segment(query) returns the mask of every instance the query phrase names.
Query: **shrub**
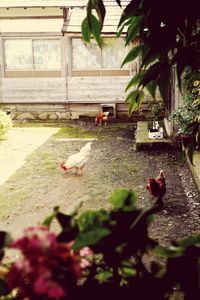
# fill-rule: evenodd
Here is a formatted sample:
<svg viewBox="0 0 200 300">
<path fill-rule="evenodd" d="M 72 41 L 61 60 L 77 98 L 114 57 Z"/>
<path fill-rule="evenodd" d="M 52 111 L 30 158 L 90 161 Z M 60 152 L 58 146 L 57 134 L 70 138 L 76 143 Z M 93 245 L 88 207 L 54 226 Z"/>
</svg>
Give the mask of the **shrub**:
<svg viewBox="0 0 200 300">
<path fill-rule="evenodd" d="M 70 300 L 93 299 L 100 300 L 105 299 L 112 295 L 112 299 L 137 299 L 172 300 L 171 295 L 175 293 L 182 297 L 175 299 L 195 300 L 200 298 L 199 280 L 200 276 L 200 236 L 190 236 L 178 242 L 174 241 L 172 245 L 168 247 L 160 246 L 158 242 L 149 237 L 148 228 L 152 221 L 154 213 L 161 208 L 159 198 L 151 209 L 141 209 L 136 207 L 136 196 L 133 191 L 122 189 L 113 193 L 110 198 L 112 208 L 108 211 L 101 209 L 97 211 L 84 211 L 78 216 L 76 212 L 71 215 L 65 215 L 55 208 L 54 213 L 45 220 L 42 226 L 30 227 L 26 229 L 23 237 L 12 242 L 6 232 L 0 232 L 0 257 L 3 257 L 5 247 L 17 249 L 21 252 L 21 258 L 17 257 L 16 261 L 9 265 L 0 265 L 0 299 L 41 300 L 55 299 Z M 60 225 L 60 232 L 56 234 L 50 231 L 51 222 L 56 218 Z M 151 255 L 150 266 L 146 266 L 145 261 L 147 254 Z M 159 264 L 158 257 L 164 258 L 165 263 Z"/>
<path fill-rule="evenodd" d="M 0 140 L 3 140 L 4 139 L 7 132 L 12 126 L 12 121 L 9 115 L 6 114 L 6 112 L 0 110 Z"/>
</svg>

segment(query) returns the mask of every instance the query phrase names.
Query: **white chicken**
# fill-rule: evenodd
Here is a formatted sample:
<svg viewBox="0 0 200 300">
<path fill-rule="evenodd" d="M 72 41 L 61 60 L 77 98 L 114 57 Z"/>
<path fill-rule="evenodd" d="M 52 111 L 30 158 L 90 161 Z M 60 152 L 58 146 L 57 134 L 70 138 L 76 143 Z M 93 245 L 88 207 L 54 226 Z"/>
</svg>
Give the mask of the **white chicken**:
<svg viewBox="0 0 200 300">
<path fill-rule="evenodd" d="M 75 154 L 71 155 L 65 163 L 64 162 L 60 164 L 60 167 L 66 171 L 70 170 L 75 168 L 76 169 L 75 174 L 78 174 L 79 169 L 80 171 L 80 175 L 82 175 L 82 170 L 86 163 L 88 162 L 90 155 L 91 146 L 92 142 L 88 142 L 86 145 L 81 148 L 80 152 Z"/>
</svg>

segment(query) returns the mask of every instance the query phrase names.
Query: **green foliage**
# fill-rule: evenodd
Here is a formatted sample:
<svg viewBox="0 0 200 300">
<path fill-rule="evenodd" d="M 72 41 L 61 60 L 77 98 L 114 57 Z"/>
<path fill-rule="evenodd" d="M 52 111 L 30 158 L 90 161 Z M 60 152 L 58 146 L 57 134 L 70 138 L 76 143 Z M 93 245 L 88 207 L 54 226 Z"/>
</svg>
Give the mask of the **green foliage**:
<svg viewBox="0 0 200 300">
<path fill-rule="evenodd" d="M 190 106 L 185 105 L 180 107 L 179 107 L 171 114 L 170 119 L 171 120 L 173 120 L 175 124 L 179 125 L 179 128 L 177 134 L 192 134 L 192 129 L 189 125 L 193 122 L 194 118 L 195 117 L 197 112 L 194 108 Z"/>
<path fill-rule="evenodd" d="M 183 98 L 185 104 L 181 107 L 178 108 L 171 114 L 170 119 L 174 121 L 179 127 L 177 135 L 183 134 L 181 135 L 186 134 L 190 136 L 190 140 L 186 141 L 182 140 L 183 142 L 183 150 L 187 152 L 190 161 L 193 162 L 193 154 L 195 150 L 200 148 L 200 81 L 196 80 L 190 88 L 188 88 Z"/>
<path fill-rule="evenodd" d="M 181 92 L 190 89 L 194 82 L 200 78 L 200 27 L 199 6 L 197 0 L 185 1 L 181 5 L 181 9 L 177 8 L 179 12 L 177 16 L 176 4 L 172 1 L 146 0 L 130 0 L 126 7 L 124 7 L 120 19 L 119 17 L 118 31 L 115 36 L 119 38 L 122 34 L 126 34 L 125 39 L 125 46 L 130 45 L 135 38 L 139 36 L 139 45 L 130 50 L 123 62 L 122 66 L 127 63 L 133 61 L 138 55 L 141 59 L 141 64 L 139 72 L 131 79 L 126 88 L 126 92 L 130 88 L 135 88 L 126 97 L 126 102 L 129 108 L 129 115 L 138 108 L 144 96 L 141 91 L 145 88 L 155 100 L 157 87 L 167 107 L 170 98 L 171 80 L 172 69 L 176 73 L 178 81 L 178 86 Z M 100 31 L 92 29 L 92 13 L 96 12 L 100 16 L 96 23 L 99 23 L 98 28 L 102 28 L 104 18 L 106 13 L 105 6 L 103 12 L 103 19 L 99 13 L 99 10 L 102 5 L 102 1 L 89 0 L 87 8 L 87 20 L 90 31 L 100 46 Z M 183 131 L 191 131 L 194 138 L 193 148 L 195 149 L 195 143 L 199 145 L 200 139 L 200 125 L 199 116 L 191 126 L 182 128 Z M 200 106 L 200 100 L 199 97 L 194 101 L 195 108 Z M 116 5 L 122 6 L 123 2 L 116 0 Z M 87 31 L 82 36 L 86 35 L 85 41 L 88 41 Z M 192 147 L 190 147 L 189 152 L 192 152 Z M 195 93 L 193 87 L 192 93 Z"/>
<path fill-rule="evenodd" d="M 199 299 L 200 295 L 199 278 L 200 280 L 200 235 L 195 235 L 187 237 L 179 241 L 174 241 L 170 246 L 166 247 L 160 245 L 149 237 L 148 228 L 151 223 L 153 214 L 161 209 L 159 198 L 155 203 L 151 209 L 141 209 L 136 206 L 136 196 L 134 192 L 130 190 L 121 189 L 113 193 L 110 198 L 112 206 L 108 211 L 103 210 L 93 211 L 85 211 L 78 215 L 77 207 L 71 215 L 62 214 L 56 206 L 53 213 L 44 223 L 49 227 L 54 217 L 58 222 L 61 229 L 57 236 L 57 240 L 63 248 L 64 245 L 73 245 L 74 255 L 78 255 L 79 251 L 85 246 L 90 247 L 90 257 L 85 270 L 81 275 L 78 285 L 72 286 L 70 291 L 64 281 L 65 276 L 69 277 L 74 270 L 69 268 L 60 268 L 56 278 L 60 278 L 62 286 L 66 288 L 66 292 L 70 292 L 68 299 L 93 299 L 101 300 L 111 294 L 114 299 L 140 299 L 171 300 L 172 291 L 176 290 L 173 300 L 182 295 L 182 299 L 189 300 L 194 300 Z M 8 295 L 14 295 L 7 285 L 6 276 L 0 279 L 0 293 L 1 299 L 20 299 L 18 297 Z M 0 236 L 2 250 L 9 246 L 6 237 L 6 233 L 2 232 Z M 145 262 L 146 258 L 150 253 L 152 261 L 148 267 Z M 164 258 L 163 264 L 158 263 L 158 257 Z M 50 299 L 41 295 L 40 300 Z M 23 283 L 19 281 L 19 290 L 22 285 Z M 23 247 L 27 247 L 27 240 Z M 61 297 L 56 297 L 56 299 L 64 299 Z M 45 240 L 43 245 L 48 245 Z M 70 253 L 67 252 L 66 260 Z M 37 257 L 37 253 L 34 253 L 34 257 Z M 26 284 L 26 278 L 22 279 Z M 48 257 L 48 250 L 46 254 Z"/>
<path fill-rule="evenodd" d="M 110 200 L 110 202 L 114 208 L 120 210 L 118 209 L 122 209 L 125 211 L 131 211 L 135 209 L 136 199 L 136 195 L 133 191 L 129 191 L 125 189 L 121 189 L 116 191 L 111 195 Z"/>
<path fill-rule="evenodd" d="M 141 69 L 139 72 L 145 72 L 145 76 L 141 76 L 137 86 L 145 87 L 151 82 L 154 87 L 158 86 L 161 95 L 166 102 L 168 101 L 170 84 L 171 69 L 174 68 L 177 74 L 180 90 L 182 87 L 182 79 L 184 75 L 188 82 L 194 79 L 199 72 L 200 68 L 200 42 L 199 19 L 197 0 L 192 0 L 188 2 L 181 3 L 181 9 L 177 17 L 177 12 L 172 1 L 138 0 L 131 0 L 127 6 L 123 10 L 119 21 L 117 37 L 121 35 L 126 25 L 127 27 L 125 41 L 127 46 L 138 34 L 140 38 L 140 45 L 130 50 L 123 63 L 124 64 L 131 61 L 140 55 L 142 59 Z M 89 0 L 87 8 L 87 17 L 89 29 L 100 45 L 100 33 L 98 30 L 94 33 L 92 25 L 92 15 L 95 11 L 99 17 L 96 21 L 99 23 L 99 28 L 102 28 L 103 22 L 106 13 L 105 6 L 101 3 L 105 1 L 97 1 Z M 121 6 L 121 2 L 116 0 L 116 5 Z M 88 41 L 88 35 L 84 41 Z"/>
<path fill-rule="evenodd" d="M 4 139 L 7 132 L 12 126 L 12 122 L 9 115 L 8 115 L 4 112 L 0 110 L 0 140 Z"/>
<path fill-rule="evenodd" d="M 162 119 L 165 111 L 164 106 L 164 105 L 163 101 L 151 101 L 149 105 L 149 109 L 148 118 L 149 120 L 154 121 L 159 120 L 161 117 Z"/>
<path fill-rule="evenodd" d="M 129 110 L 128 108 L 129 114 L 130 116 L 134 110 L 139 108 L 140 106 L 141 101 L 144 99 L 144 92 L 141 90 L 135 90 L 131 92 L 127 95 L 127 96 L 125 100 L 125 102 L 129 104 Z"/>
</svg>

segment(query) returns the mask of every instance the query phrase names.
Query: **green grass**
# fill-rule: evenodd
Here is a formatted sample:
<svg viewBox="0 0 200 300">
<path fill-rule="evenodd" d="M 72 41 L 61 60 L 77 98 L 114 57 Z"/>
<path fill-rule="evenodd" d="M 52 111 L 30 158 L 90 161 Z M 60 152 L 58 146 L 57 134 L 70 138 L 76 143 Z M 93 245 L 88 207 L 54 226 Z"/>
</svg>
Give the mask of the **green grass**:
<svg viewBox="0 0 200 300">
<path fill-rule="evenodd" d="M 55 134 L 54 137 L 61 137 L 78 138 L 98 138 L 101 134 L 97 131 L 93 130 L 89 130 L 75 126 L 69 125 L 59 130 L 58 133 Z"/>
<path fill-rule="evenodd" d="M 7 189 L 3 190 L 0 194 L 0 219 L 6 220 L 9 216 L 9 215 L 15 207 L 19 205 L 25 201 L 30 196 L 28 193 L 24 193 L 23 191 L 18 192 L 18 191 L 10 187 L 10 188 L 8 187 Z M 14 194 L 14 198 L 13 196 Z"/>
<path fill-rule="evenodd" d="M 130 122 L 126 122 L 128 123 L 113 123 L 108 125 L 104 127 L 106 130 L 110 130 L 109 129 L 113 131 L 113 130 L 117 130 L 115 131 L 128 128 L 136 128 L 136 123 Z"/>
</svg>

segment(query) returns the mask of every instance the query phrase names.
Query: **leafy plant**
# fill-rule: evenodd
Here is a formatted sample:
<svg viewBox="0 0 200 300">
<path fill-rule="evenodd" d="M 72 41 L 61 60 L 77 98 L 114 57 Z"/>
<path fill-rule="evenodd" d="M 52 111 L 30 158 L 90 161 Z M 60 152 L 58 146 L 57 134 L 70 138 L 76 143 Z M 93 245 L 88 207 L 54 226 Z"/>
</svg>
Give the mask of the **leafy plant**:
<svg viewBox="0 0 200 300">
<path fill-rule="evenodd" d="M 163 118 L 165 111 L 164 105 L 163 101 L 151 101 L 149 104 L 149 111 L 148 116 L 149 120 L 155 121 L 161 119 L 159 118 Z"/>
<path fill-rule="evenodd" d="M 12 122 L 9 115 L 5 114 L 7 113 L 0 110 L 0 140 L 4 139 L 7 132 L 12 126 Z"/>
<path fill-rule="evenodd" d="M 140 44 L 131 49 L 123 61 L 122 65 L 134 60 L 137 56 L 141 56 L 141 67 L 139 73 L 128 83 L 127 90 L 133 88 L 139 91 L 145 87 L 154 99 L 155 97 L 155 91 L 158 88 L 163 99 L 167 103 L 169 96 L 171 70 L 175 68 L 178 79 L 180 90 L 183 86 L 182 77 L 187 78 L 187 86 L 197 78 L 200 70 L 200 42 L 199 17 L 197 1 L 185 2 L 181 4 L 181 11 L 177 18 L 177 11 L 172 1 L 138 0 L 131 0 L 125 7 L 123 1 L 116 0 L 116 5 L 123 6 L 123 10 L 119 20 L 117 37 L 125 33 L 125 39 L 126 45 L 130 44 L 135 38 L 139 36 Z M 102 43 L 101 38 L 101 30 L 103 26 L 106 10 L 106 1 L 102 0 L 88 0 L 87 9 L 87 15 L 82 24 L 82 34 L 83 38 L 86 42 L 90 42 L 90 37 L 92 34 L 101 48 Z M 129 105 L 133 108 L 136 101 L 135 93 L 132 90 L 129 94 Z"/>
<path fill-rule="evenodd" d="M 170 120 L 173 120 L 175 124 L 179 125 L 179 128 L 177 132 L 178 135 L 183 134 L 185 134 L 192 135 L 193 131 L 193 129 L 191 125 L 194 121 L 194 120 L 197 115 L 197 111 L 192 106 L 188 105 L 184 105 L 184 106 L 179 107 L 174 111 L 173 112 L 170 117 Z"/>
<path fill-rule="evenodd" d="M 182 138 L 182 143 L 183 149 L 188 155 L 192 164 L 193 162 L 193 154 L 194 150 L 198 150 L 200 146 L 200 81 L 196 80 L 190 88 L 189 87 L 183 97 L 184 105 L 178 108 L 171 114 L 170 119 L 174 121 L 178 126 L 177 136 L 182 135 L 187 135 L 191 138 Z"/>
<path fill-rule="evenodd" d="M 121 189 L 113 193 L 110 198 L 111 210 L 84 211 L 79 216 L 77 209 L 70 215 L 65 215 L 56 207 L 52 215 L 45 220 L 42 226 L 30 227 L 26 229 L 23 237 L 11 242 L 6 233 L 0 232 L 0 247 L 2 251 L 7 248 L 20 250 L 22 258 L 9 265 L 4 265 L 5 273 L 1 272 L 0 293 L 1 299 L 27 299 L 31 300 L 64 299 L 74 300 L 85 299 L 94 299 L 101 300 L 111 294 L 114 299 L 120 299 L 124 297 L 128 299 L 141 299 L 170 300 L 174 289 L 182 294 L 184 300 L 197 300 L 200 296 L 199 280 L 200 276 L 200 235 L 190 236 L 167 247 L 160 246 L 157 242 L 149 237 L 148 228 L 153 219 L 153 214 L 161 209 L 159 198 L 151 209 L 141 209 L 136 207 L 136 194 L 130 190 Z M 56 234 L 50 231 L 50 225 L 55 218 L 60 225 L 61 230 Z M 147 267 L 144 258 L 151 254 L 151 264 Z M 161 265 L 156 257 L 162 257 L 166 262 Z"/>
</svg>

